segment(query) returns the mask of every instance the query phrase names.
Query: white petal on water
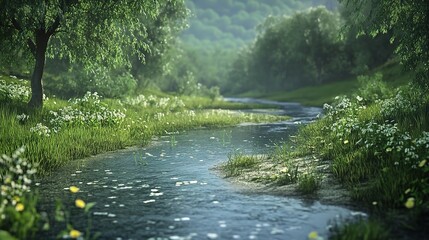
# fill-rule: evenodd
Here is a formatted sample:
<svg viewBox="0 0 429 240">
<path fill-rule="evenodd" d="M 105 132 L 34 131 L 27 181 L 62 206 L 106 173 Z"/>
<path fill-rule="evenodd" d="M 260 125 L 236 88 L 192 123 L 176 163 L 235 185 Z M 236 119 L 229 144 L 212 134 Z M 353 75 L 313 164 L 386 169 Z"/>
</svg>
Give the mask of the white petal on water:
<svg viewBox="0 0 429 240">
<path fill-rule="evenodd" d="M 156 189 L 151 189 L 151 192 L 158 192 L 160 190 Z"/>
<path fill-rule="evenodd" d="M 116 186 L 120 187 L 125 186 L 125 184 L 119 184 Z"/>
<path fill-rule="evenodd" d="M 144 204 L 151 203 L 157 201 L 154 199 L 149 199 L 151 200 L 147 200 L 143 201 Z"/>
<path fill-rule="evenodd" d="M 112 218 L 115 217 L 116 217 L 116 215 L 111 213 L 110 212 L 107 216 Z"/>
<path fill-rule="evenodd" d="M 108 212 L 94 212 L 93 215 L 103 216 L 107 216 L 108 214 Z"/>
<path fill-rule="evenodd" d="M 126 205 L 122 204 L 119 204 L 119 207 L 124 207 Z"/>
<path fill-rule="evenodd" d="M 284 233 L 284 231 L 278 228 L 273 228 L 270 233 L 273 235 L 280 234 Z"/>
<path fill-rule="evenodd" d="M 190 184 L 195 184 L 199 182 L 196 180 L 192 180 L 191 179 Z"/>
<path fill-rule="evenodd" d="M 181 221 L 190 221 L 190 218 L 188 217 L 183 217 L 182 216 Z"/>
<path fill-rule="evenodd" d="M 178 180 L 180 178 L 178 177 L 172 177 L 169 179 L 174 180 Z"/>
<path fill-rule="evenodd" d="M 116 196 L 112 196 L 108 197 L 108 199 L 114 199 L 118 197 Z"/>
<path fill-rule="evenodd" d="M 108 204 L 103 205 L 106 207 L 110 207 L 110 205 Z"/>
<path fill-rule="evenodd" d="M 207 233 L 207 237 L 210 239 L 217 239 L 218 238 L 218 234 L 214 233 Z"/>
<path fill-rule="evenodd" d="M 152 192 L 152 194 L 151 192 L 149 196 L 161 196 L 164 194 L 162 192 L 158 193 L 156 193 Z"/>
<path fill-rule="evenodd" d="M 103 170 L 106 172 L 110 172 L 112 170 Z"/>
</svg>

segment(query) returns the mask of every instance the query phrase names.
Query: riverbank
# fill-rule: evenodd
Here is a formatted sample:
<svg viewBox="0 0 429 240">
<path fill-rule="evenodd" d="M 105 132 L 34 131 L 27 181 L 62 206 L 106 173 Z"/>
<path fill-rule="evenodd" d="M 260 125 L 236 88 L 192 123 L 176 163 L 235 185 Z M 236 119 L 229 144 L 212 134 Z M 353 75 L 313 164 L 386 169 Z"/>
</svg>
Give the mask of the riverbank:
<svg viewBox="0 0 429 240">
<path fill-rule="evenodd" d="M 329 162 L 313 156 L 302 157 L 290 159 L 287 164 L 277 159 L 273 156 L 263 155 L 258 155 L 254 156 L 240 156 L 249 159 L 237 164 L 237 156 L 224 163 L 213 168 L 219 175 L 229 181 L 238 188 L 245 192 L 270 194 L 287 197 L 297 197 L 301 199 L 318 201 L 324 204 L 339 206 L 355 207 L 355 203 L 352 202 L 349 191 L 336 179 L 331 170 Z M 317 189 L 305 189 L 302 182 L 305 174 L 309 174 L 314 175 L 317 179 L 317 186 L 311 186 Z M 234 169 L 230 166 L 234 164 Z"/>
<path fill-rule="evenodd" d="M 330 173 L 349 193 L 351 201 L 368 210 L 370 219 L 352 219 L 339 224 L 333 231 L 331 239 L 363 239 L 368 236 L 372 239 L 423 239 L 428 235 L 429 191 L 429 133 L 429 113 L 428 109 L 429 97 L 426 90 L 418 86 L 409 85 L 394 89 L 381 80 L 381 75 L 376 74 L 372 76 L 361 77 L 363 85 L 349 97 L 336 97 L 332 105 L 324 105 L 324 116 L 316 121 L 301 128 L 298 134 L 289 142 L 279 145 L 278 149 L 269 154 L 270 158 L 261 158 L 244 155 L 234 155 L 222 166 L 224 175 L 243 182 L 260 182 L 261 178 L 265 180 L 261 188 L 272 189 L 271 185 L 281 183 L 294 187 L 297 192 L 317 194 L 323 187 L 323 176 Z M 320 163 L 326 163 L 329 171 L 324 173 L 319 170 Z M 268 166 L 259 164 L 261 160 L 268 161 Z M 304 164 L 306 159 L 310 159 L 310 163 Z M 304 160 L 302 164 L 295 159 Z"/>
</svg>

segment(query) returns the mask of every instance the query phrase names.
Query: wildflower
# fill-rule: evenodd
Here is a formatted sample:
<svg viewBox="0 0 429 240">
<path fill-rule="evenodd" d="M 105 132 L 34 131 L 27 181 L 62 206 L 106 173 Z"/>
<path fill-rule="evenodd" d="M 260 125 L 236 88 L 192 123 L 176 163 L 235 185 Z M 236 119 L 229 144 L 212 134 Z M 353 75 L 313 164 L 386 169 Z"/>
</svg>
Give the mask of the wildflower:
<svg viewBox="0 0 429 240">
<path fill-rule="evenodd" d="M 359 96 L 356 97 L 356 98 L 359 102 L 363 100 L 363 98 Z"/>
<path fill-rule="evenodd" d="M 20 212 L 24 210 L 25 207 L 24 206 L 22 203 L 18 203 L 15 207 L 16 211 Z"/>
<path fill-rule="evenodd" d="M 69 189 L 71 193 L 77 193 L 80 189 L 79 188 L 75 186 L 71 186 Z"/>
<path fill-rule="evenodd" d="M 18 196 L 14 196 L 13 199 L 14 201 L 19 202 L 20 202 L 20 197 Z"/>
<path fill-rule="evenodd" d="M 343 140 L 345 141 L 342 143 L 347 144 L 350 142 L 348 140 Z"/>
<path fill-rule="evenodd" d="M 79 199 L 76 199 L 75 202 L 76 207 L 80 208 L 84 208 L 86 204 L 83 200 Z"/>
<path fill-rule="evenodd" d="M 421 161 L 418 165 L 420 168 L 425 166 L 425 165 L 427 161 L 426 159 L 425 159 Z"/>
<path fill-rule="evenodd" d="M 410 209 L 414 207 L 415 205 L 415 198 L 411 197 L 409 198 L 408 198 L 404 205 L 405 205 L 406 208 Z"/>
<path fill-rule="evenodd" d="M 69 232 L 70 237 L 74 239 L 76 239 L 80 237 L 81 236 L 81 232 L 77 230 L 73 229 Z"/>
<path fill-rule="evenodd" d="M 388 147 L 387 149 L 386 147 L 386 152 L 391 152 L 392 150 L 392 148 Z"/>
<path fill-rule="evenodd" d="M 315 240 L 319 238 L 318 233 L 315 231 L 313 231 L 309 233 L 308 238 L 310 240 Z"/>
<path fill-rule="evenodd" d="M 375 200 L 374 202 L 373 200 L 372 205 L 376 206 L 378 204 Z"/>
<path fill-rule="evenodd" d="M 411 189 L 409 187 L 405 192 L 405 194 L 407 194 L 411 192 Z"/>
</svg>

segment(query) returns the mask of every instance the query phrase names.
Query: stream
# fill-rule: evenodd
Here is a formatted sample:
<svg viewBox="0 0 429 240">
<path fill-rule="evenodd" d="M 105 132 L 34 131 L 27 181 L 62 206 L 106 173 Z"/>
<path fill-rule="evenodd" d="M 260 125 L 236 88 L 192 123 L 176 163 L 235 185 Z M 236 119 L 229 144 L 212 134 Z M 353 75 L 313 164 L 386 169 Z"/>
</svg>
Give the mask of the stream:
<svg viewBox="0 0 429 240">
<path fill-rule="evenodd" d="M 73 201 L 77 197 L 97 204 L 91 209 L 92 231 L 101 233 L 99 239 L 173 239 L 306 239 L 310 231 L 317 231 L 319 235 L 326 238 L 330 224 L 356 213 L 343 207 L 324 205 L 316 201 L 254 193 L 242 189 L 219 177 L 212 168 L 228 159 L 228 155 L 236 151 L 248 154 L 259 154 L 268 153 L 279 143 L 295 133 L 299 125 L 312 120 L 320 113 L 321 109 L 303 107 L 299 104 L 272 102 L 248 99 L 229 99 L 227 100 L 276 104 L 283 108 L 274 111 L 275 114 L 284 114 L 294 117 L 290 121 L 268 124 L 243 124 L 231 128 L 193 130 L 174 135 L 163 136 L 153 141 L 149 146 L 142 148 L 134 148 L 103 154 L 77 161 L 60 169 L 47 178 L 40 181 L 39 191 L 42 210 L 52 213 L 55 208 L 55 199 L 59 197 L 72 213 L 73 226 L 81 231 L 85 231 L 87 221 L 81 210 L 74 207 Z M 68 191 L 68 187 L 73 185 L 79 187 L 81 191 L 73 195 Z M 42 234 L 37 238 L 44 239 L 51 239 L 56 237 Z M 253 110 L 260 113 L 265 110 Z"/>
</svg>

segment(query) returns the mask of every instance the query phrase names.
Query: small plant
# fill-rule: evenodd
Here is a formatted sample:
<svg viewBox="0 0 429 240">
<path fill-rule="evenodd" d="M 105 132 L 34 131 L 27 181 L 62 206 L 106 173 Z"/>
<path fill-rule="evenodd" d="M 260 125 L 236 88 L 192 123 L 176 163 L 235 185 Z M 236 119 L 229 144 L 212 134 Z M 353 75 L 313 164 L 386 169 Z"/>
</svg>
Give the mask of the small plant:
<svg viewBox="0 0 429 240">
<path fill-rule="evenodd" d="M 299 174 L 298 169 L 299 169 L 298 166 L 291 164 L 286 164 L 286 167 L 283 168 L 277 176 L 276 174 L 275 182 L 279 185 L 284 185 L 296 183 L 298 179 Z"/>
<path fill-rule="evenodd" d="M 241 171 L 245 169 L 249 169 L 255 166 L 259 163 L 260 160 L 255 156 L 243 155 L 245 154 L 241 153 L 236 152 L 228 155 L 228 161 L 223 165 L 223 169 L 225 170 L 227 177 L 236 176 L 238 176 L 241 172 Z"/>
<path fill-rule="evenodd" d="M 312 173 L 303 173 L 305 174 L 301 174 L 298 178 L 298 191 L 299 191 L 304 194 L 312 194 L 316 192 L 320 187 L 320 182 L 319 178 L 316 174 Z"/>
</svg>

